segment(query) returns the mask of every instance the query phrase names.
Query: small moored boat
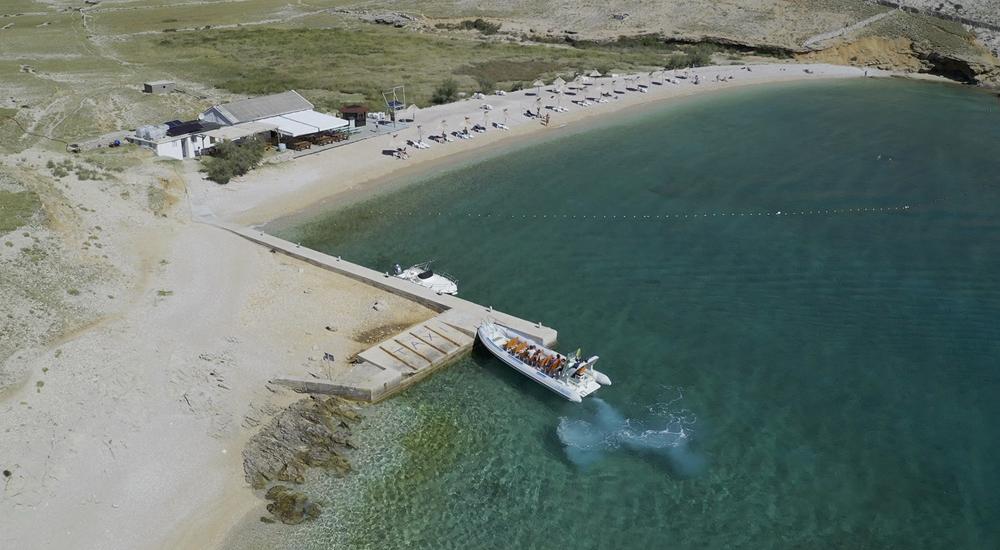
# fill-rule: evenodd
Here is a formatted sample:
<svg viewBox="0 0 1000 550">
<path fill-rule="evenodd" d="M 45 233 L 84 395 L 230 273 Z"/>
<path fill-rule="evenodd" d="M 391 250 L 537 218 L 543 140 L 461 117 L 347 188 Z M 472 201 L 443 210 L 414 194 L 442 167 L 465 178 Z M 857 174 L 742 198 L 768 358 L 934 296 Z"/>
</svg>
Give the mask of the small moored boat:
<svg viewBox="0 0 1000 550">
<path fill-rule="evenodd" d="M 425 287 L 439 294 L 456 295 L 458 292 L 457 281 L 446 274 L 435 273 L 430 266 L 431 262 L 426 262 L 414 265 L 404 270 L 397 262 L 393 269 L 393 276 L 402 279 L 410 281 L 414 283 Z"/>
<path fill-rule="evenodd" d="M 593 367 L 600 357 L 596 356 L 584 360 L 580 357 L 578 352 L 571 356 L 566 356 L 545 347 L 531 336 L 491 321 L 486 321 L 478 328 L 477 335 L 479 339 L 488 350 L 499 359 L 522 374 L 572 402 L 581 402 L 583 398 L 593 393 L 603 385 L 611 385 L 611 380 Z"/>
</svg>

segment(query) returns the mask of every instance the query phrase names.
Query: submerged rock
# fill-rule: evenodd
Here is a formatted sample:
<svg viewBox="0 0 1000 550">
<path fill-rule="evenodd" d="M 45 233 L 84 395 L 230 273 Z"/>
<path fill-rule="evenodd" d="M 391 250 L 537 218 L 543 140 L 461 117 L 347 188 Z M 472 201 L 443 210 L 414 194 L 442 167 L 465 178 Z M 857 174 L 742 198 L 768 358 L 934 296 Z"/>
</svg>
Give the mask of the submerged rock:
<svg viewBox="0 0 1000 550">
<path fill-rule="evenodd" d="M 311 397 L 295 402 L 254 435 L 243 450 L 244 468 L 247 481 L 257 490 L 263 489 L 273 482 L 303 483 L 306 471 L 311 467 L 324 468 L 342 476 L 351 471 L 351 465 L 344 453 L 353 448 L 351 422 L 359 421 L 360 416 L 354 406 L 337 397 L 321 398 Z"/>
<path fill-rule="evenodd" d="M 319 505 L 311 500 L 304 494 L 281 485 L 276 485 L 267 491 L 265 498 L 270 501 L 266 509 L 284 524 L 298 524 L 310 519 L 314 519 L 320 515 L 321 509 Z"/>
</svg>

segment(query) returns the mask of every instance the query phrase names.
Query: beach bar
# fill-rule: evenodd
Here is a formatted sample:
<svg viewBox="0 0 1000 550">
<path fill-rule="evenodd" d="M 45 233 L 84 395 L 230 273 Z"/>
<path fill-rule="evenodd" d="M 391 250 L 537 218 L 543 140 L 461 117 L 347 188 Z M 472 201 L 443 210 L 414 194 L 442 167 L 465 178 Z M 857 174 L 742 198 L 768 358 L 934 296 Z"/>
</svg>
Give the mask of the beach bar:
<svg viewBox="0 0 1000 550">
<path fill-rule="evenodd" d="M 368 106 L 355 104 L 357 105 L 349 105 L 341 108 L 340 111 L 341 118 L 353 123 L 353 127 L 360 127 L 365 126 L 369 110 Z"/>
</svg>

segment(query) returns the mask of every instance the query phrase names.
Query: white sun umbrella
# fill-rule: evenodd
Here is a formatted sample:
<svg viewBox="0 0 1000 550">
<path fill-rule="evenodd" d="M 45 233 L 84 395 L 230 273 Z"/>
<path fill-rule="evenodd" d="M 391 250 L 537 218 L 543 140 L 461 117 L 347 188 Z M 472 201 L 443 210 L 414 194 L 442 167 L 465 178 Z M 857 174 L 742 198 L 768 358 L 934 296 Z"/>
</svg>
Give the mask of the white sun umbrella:
<svg viewBox="0 0 1000 550">
<path fill-rule="evenodd" d="M 583 82 L 583 78 L 585 78 L 581 75 L 578 75 L 574 78 L 573 83 L 576 84 L 575 90 L 576 89 L 580 89 Z"/>
<path fill-rule="evenodd" d="M 417 125 L 417 130 L 418 138 L 417 142 L 420 143 L 423 141 L 422 136 L 422 125 Z"/>
<path fill-rule="evenodd" d="M 598 78 L 602 76 L 602 75 L 598 70 L 594 69 L 588 73 L 588 76 L 592 78 Z"/>
<path fill-rule="evenodd" d="M 566 84 L 566 82 L 563 78 L 559 77 L 557 77 L 552 83 L 553 86 L 557 91 L 562 89 L 561 88 Z"/>
<path fill-rule="evenodd" d="M 540 91 L 541 87 L 542 87 L 546 84 L 541 80 L 540 79 L 535 81 L 532 84 L 533 87 L 536 87 L 536 94 L 541 92 Z"/>
</svg>

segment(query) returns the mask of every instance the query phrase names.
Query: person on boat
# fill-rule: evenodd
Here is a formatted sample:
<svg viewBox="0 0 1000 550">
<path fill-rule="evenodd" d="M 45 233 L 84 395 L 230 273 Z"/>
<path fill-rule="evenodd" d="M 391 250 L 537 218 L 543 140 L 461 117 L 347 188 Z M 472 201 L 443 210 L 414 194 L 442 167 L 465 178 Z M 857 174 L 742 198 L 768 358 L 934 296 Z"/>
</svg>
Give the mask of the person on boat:
<svg viewBox="0 0 1000 550">
<path fill-rule="evenodd" d="M 569 362 L 569 363 L 564 370 L 568 376 L 573 376 L 579 368 L 580 364 L 580 360 L 576 358 Z"/>
<path fill-rule="evenodd" d="M 559 377 L 563 374 L 565 365 L 567 364 L 567 358 L 563 357 L 560 357 L 556 367 L 556 373 Z"/>
<path fill-rule="evenodd" d="M 560 367 L 561 367 L 563 359 L 560 355 L 556 355 L 550 368 L 552 375 L 558 375 Z"/>
<path fill-rule="evenodd" d="M 546 365 L 546 369 L 550 374 L 554 373 L 556 365 L 558 364 L 558 355 L 551 355 Z"/>
<path fill-rule="evenodd" d="M 506 351 L 511 351 L 515 349 L 521 342 L 517 337 L 515 337 L 508 340 L 503 346 Z"/>
</svg>

